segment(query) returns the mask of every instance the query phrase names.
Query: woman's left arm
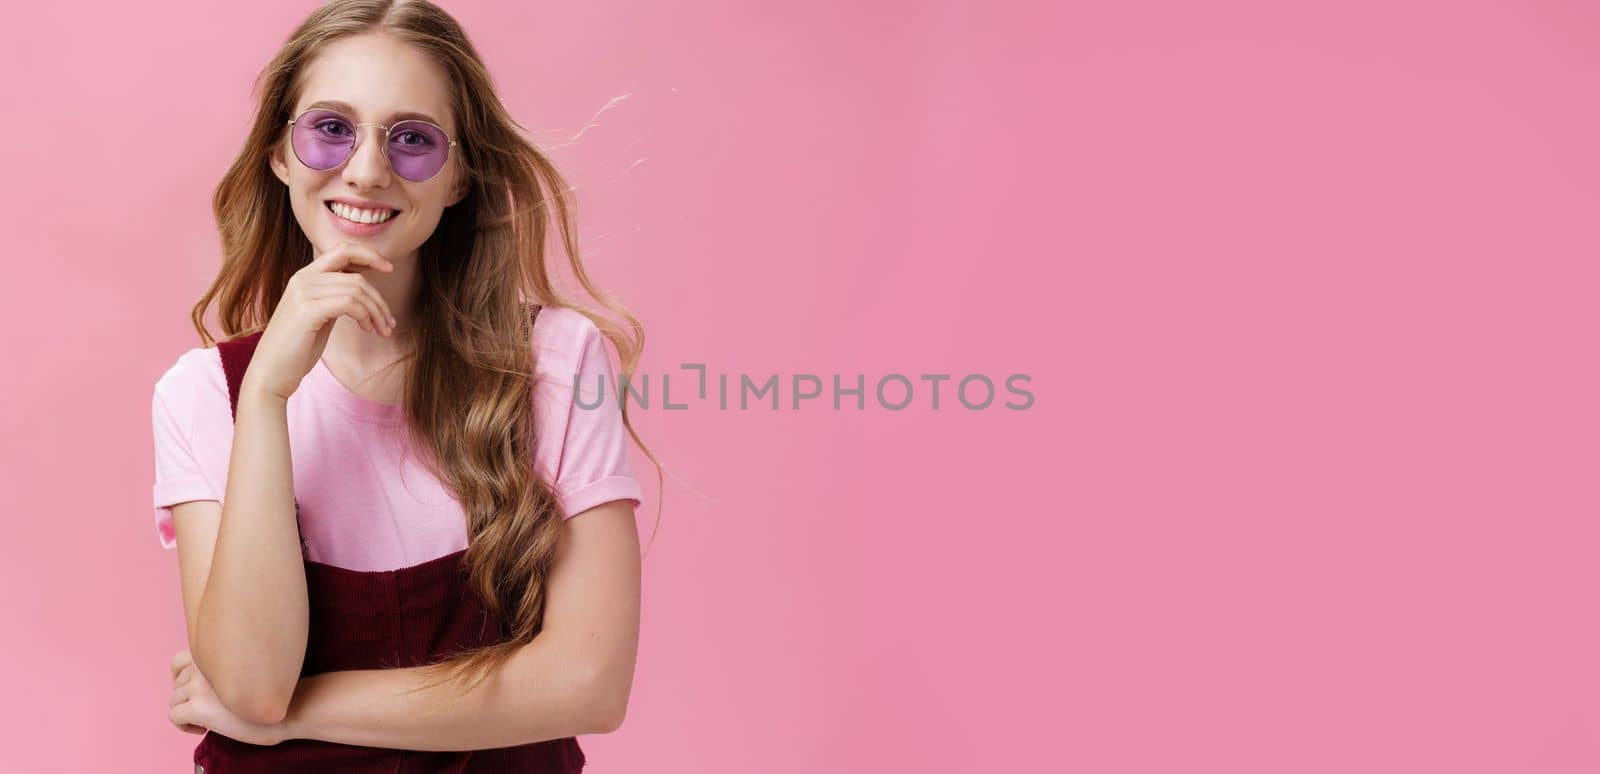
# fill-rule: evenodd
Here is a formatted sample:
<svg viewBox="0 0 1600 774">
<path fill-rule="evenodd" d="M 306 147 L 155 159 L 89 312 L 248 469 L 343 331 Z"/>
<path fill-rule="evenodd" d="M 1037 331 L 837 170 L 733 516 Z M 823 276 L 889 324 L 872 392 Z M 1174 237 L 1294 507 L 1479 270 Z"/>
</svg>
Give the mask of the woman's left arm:
<svg viewBox="0 0 1600 774">
<path fill-rule="evenodd" d="M 639 544 L 632 503 L 616 499 L 569 518 L 548 578 L 543 626 L 539 634 L 452 706 L 455 690 L 446 684 L 408 694 L 404 692 L 421 684 L 419 668 L 338 671 L 301 678 L 279 732 L 284 739 L 303 738 L 357 745 L 427 751 L 451 751 L 493 748 L 616 730 L 622 723 L 633 680 L 639 635 L 641 579 Z"/>
</svg>

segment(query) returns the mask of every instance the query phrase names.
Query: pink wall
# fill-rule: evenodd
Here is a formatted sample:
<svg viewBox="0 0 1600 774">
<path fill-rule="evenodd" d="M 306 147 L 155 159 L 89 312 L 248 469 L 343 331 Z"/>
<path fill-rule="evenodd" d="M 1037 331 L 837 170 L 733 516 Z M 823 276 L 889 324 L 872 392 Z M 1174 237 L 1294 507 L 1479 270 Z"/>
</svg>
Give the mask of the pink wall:
<svg viewBox="0 0 1600 774">
<path fill-rule="evenodd" d="M 645 628 L 633 704 L 621 732 L 583 739 L 595 772 L 1578 772 L 1600 768 L 1600 589 L 1595 281 L 1600 10 L 1578 3 L 1386 2 L 1042 3 L 448 3 L 475 37 L 519 119 L 553 147 L 622 94 L 558 160 L 579 184 L 589 268 L 648 324 L 647 373 L 697 360 L 715 373 L 920 374 L 1031 374 L 1032 409 L 967 411 L 945 391 L 940 407 L 834 412 L 824 400 L 795 409 L 639 411 L 640 431 L 671 466 L 660 533 L 645 563 Z M 192 337 L 186 313 L 216 265 L 208 196 L 241 141 L 255 72 L 314 2 L 9 7 L 0 153 L 4 223 L 0 452 L 13 537 L 0 575 L 14 613 L 1 660 L 7 769 L 39 772 L 184 771 L 196 740 L 167 724 L 168 660 L 184 643 L 175 554 L 159 549 L 151 520 L 150 387 Z M 655 525 L 656 480 L 645 474 L 644 535 Z"/>
</svg>

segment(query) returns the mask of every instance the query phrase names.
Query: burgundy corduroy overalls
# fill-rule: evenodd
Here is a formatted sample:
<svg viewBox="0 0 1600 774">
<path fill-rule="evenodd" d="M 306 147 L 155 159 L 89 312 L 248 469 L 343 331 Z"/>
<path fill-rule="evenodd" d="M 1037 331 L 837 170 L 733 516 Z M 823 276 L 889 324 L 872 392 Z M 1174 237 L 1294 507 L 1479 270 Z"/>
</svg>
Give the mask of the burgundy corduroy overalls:
<svg viewBox="0 0 1600 774">
<path fill-rule="evenodd" d="M 418 666 L 456 649 L 489 644 L 508 636 L 504 621 L 492 622 L 477 595 L 466 582 L 464 550 L 405 568 L 382 571 L 357 571 L 308 560 L 304 561 L 310 614 L 307 650 L 301 676 L 333 671 Z M 574 737 L 509 747 L 455 752 L 406 751 L 297 739 L 270 746 L 248 744 L 208 731 L 194 752 L 196 774 L 283 774 L 287 772 L 335 772 L 339 774 L 506 773 L 575 774 L 583 769 L 586 758 Z M 261 333 L 218 343 L 235 417 L 240 385 Z"/>
</svg>

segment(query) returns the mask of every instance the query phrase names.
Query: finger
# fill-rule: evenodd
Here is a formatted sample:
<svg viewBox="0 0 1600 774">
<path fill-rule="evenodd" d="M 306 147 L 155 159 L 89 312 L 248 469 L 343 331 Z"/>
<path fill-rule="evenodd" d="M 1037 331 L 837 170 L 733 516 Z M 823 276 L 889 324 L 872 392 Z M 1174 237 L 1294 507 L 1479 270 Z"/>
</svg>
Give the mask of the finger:
<svg viewBox="0 0 1600 774">
<path fill-rule="evenodd" d="M 174 680 L 174 688 L 176 689 L 185 686 L 193 677 L 196 670 L 190 667 L 186 667 Z"/>
<path fill-rule="evenodd" d="M 354 275 L 360 289 L 368 296 L 375 301 L 379 308 L 379 312 L 386 329 L 391 333 L 396 322 L 391 310 L 380 292 L 364 276 Z"/>
<path fill-rule="evenodd" d="M 350 295 L 350 291 L 341 284 L 335 283 L 307 290 L 306 303 L 329 301 L 334 302 L 339 301 Z M 352 316 L 358 326 L 364 331 L 375 332 L 369 323 L 367 314 L 360 316 Z M 320 318 L 324 324 L 329 317 L 325 309 Z M 331 316 L 339 316 L 339 312 L 334 312 Z"/>
<path fill-rule="evenodd" d="M 171 668 L 174 679 L 182 668 L 193 663 L 192 657 L 190 651 L 186 650 L 178 653 L 171 662 Z"/>
<path fill-rule="evenodd" d="M 347 293 L 342 295 L 328 296 L 314 301 L 324 319 L 332 319 L 342 315 L 350 317 L 360 323 L 365 323 L 364 329 L 373 330 L 369 326 L 376 325 L 376 310 L 360 293 Z"/>
<path fill-rule="evenodd" d="M 358 274 L 337 273 L 322 275 L 326 280 L 325 284 L 314 284 L 322 295 L 330 295 L 336 292 L 350 292 L 358 290 L 373 302 L 377 321 L 388 333 L 392 333 L 395 323 L 392 313 L 381 293 L 364 277 Z"/>
<path fill-rule="evenodd" d="M 193 725 L 190 709 L 185 703 L 181 705 L 175 705 L 169 709 L 169 721 L 174 725 L 180 728 Z"/>
<path fill-rule="evenodd" d="M 363 329 L 376 333 L 380 331 L 372 325 L 389 329 L 389 317 L 385 314 L 381 295 L 360 276 L 352 274 L 333 274 L 325 276 L 327 280 L 309 285 L 306 294 L 309 299 L 341 298 L 351 297 L 363 304 L 367 309 L 370 317 Z"/>
<path fill-rule="evenodd" d="M 393 271 L 394 266 L 389 260 L 368 246 L 349 242 L 339 242 L 309 263 L 306 268 L 314 272 L 348 271 L 351 267 L 370 268 L 387 272 Z"/>
<path fill-rule="evenodd" d="M 383 335 L 388 335 L 388 325 L 387 318 L 383 313 L 381 306 L 381 301 L 375 300 L 361 288 L 361 283 L 341 287 L 339 293 L 359 303 L 368 316 L 366 321 L 371 332 Z"/>
</svg>

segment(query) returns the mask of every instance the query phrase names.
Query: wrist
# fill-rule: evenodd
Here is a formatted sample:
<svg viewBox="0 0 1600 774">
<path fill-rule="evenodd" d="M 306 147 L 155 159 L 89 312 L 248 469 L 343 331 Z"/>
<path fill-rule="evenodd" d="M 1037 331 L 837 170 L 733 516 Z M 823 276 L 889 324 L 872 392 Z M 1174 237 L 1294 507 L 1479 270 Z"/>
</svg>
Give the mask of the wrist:
<svg viewBox="0 0 1600 774">
<path fill-rule="evenodd" d="M 278 394 L 250 379 L 247 375 L 240 385 L 238 399 L 240 403 L 250 402 L 255 403 L 286 404 L 287 397 Z"/>
</svg>

